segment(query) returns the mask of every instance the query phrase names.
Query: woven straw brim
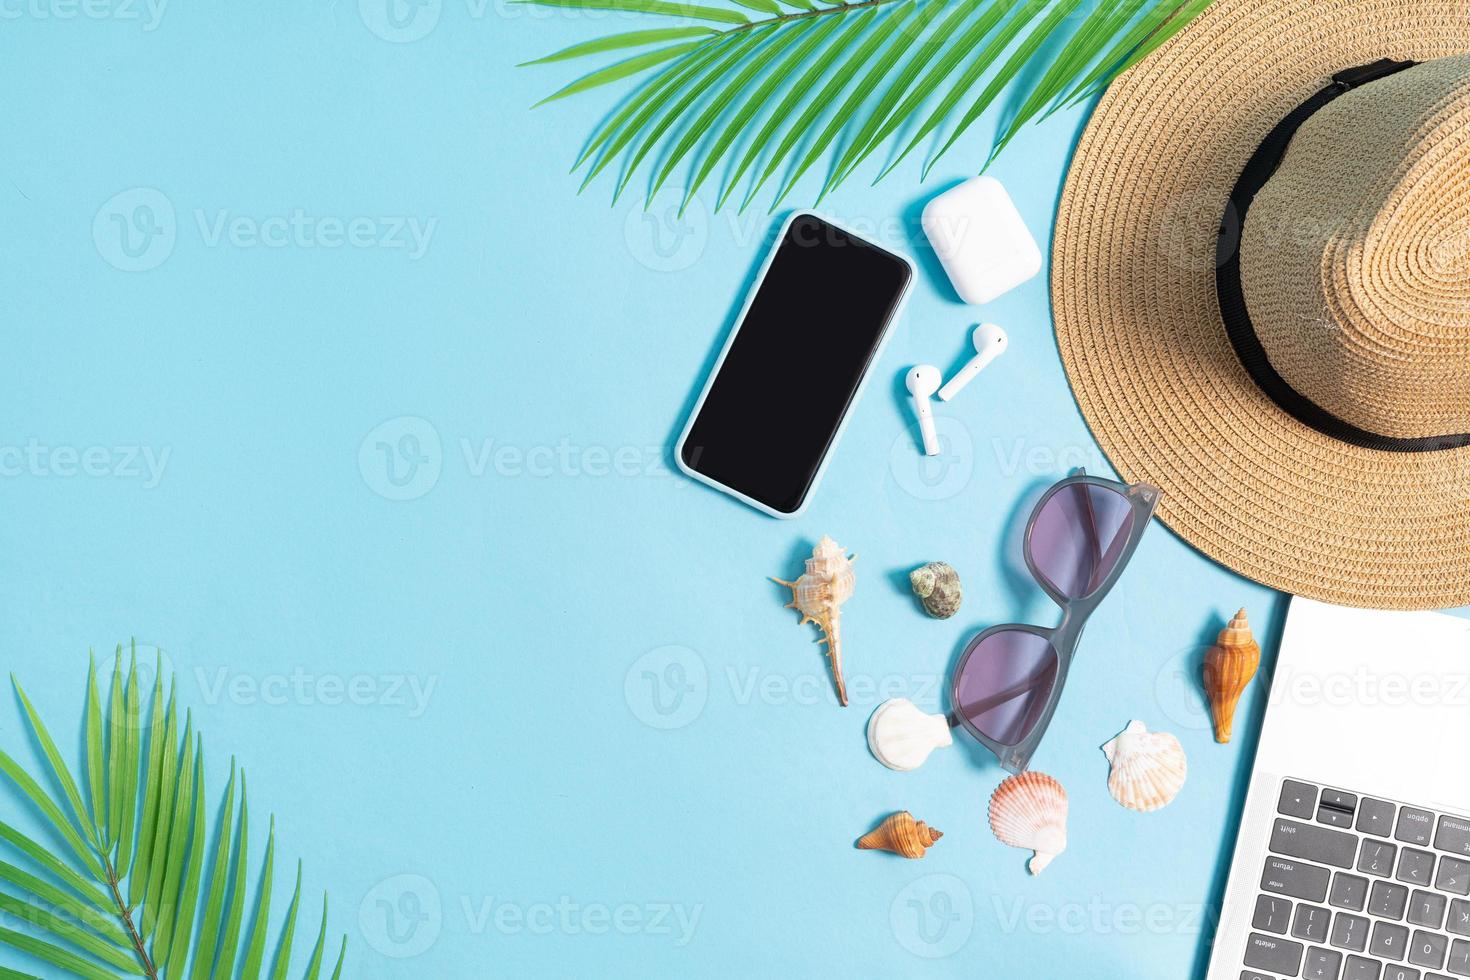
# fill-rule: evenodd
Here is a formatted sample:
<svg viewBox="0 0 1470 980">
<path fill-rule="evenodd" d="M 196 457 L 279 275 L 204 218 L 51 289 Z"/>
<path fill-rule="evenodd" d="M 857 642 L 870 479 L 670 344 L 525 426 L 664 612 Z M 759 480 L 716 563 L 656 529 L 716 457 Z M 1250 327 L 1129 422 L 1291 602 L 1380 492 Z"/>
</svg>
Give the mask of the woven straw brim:
<svg viewBox="0 0 1470 980">
<path fill-rule="evenodd" d="M 1433 608 L 1470 603 L 1470 449 L 1395 454 L 1357 448 L 1320 434 L 1284 414 L 1254 386 L 1228 343 L 1215 290 L 1215 248 L 1229 193 L 1254 150 L 1279 121 L 1346 68 L 1390 58 L 1422 61 L 1470 51 L 1470 3 L 1439 0 L 1217 0 L 1194 23 L 1109 87 L 1080 141 L 1058 212 L 1052 271 L 1053 310 L 1059 349 L 1081 411 L 1119 474 L 1161 488 L 1160 518 L 1186 541 L 1234 571 L 1277 589 L 1333 603 L 1388 608 Z"/>
</svg>

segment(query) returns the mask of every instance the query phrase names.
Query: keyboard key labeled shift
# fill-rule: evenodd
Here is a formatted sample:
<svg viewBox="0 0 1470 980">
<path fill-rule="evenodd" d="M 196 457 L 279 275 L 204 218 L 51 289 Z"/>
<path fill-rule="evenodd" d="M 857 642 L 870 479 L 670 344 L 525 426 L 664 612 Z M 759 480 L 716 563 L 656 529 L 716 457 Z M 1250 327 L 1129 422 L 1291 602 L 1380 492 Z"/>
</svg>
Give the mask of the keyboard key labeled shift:
<svg viewBox="0 0 1470 980">
<path fill-rule="evenodd" d="M 1245 966 L 1251 968 L 1295 978 L 1299 973 L 1305 949 L 1302 944 L 1262 934 L 1252 933 L 1249 937 L 1244 959 Z"/>
<path fill-rule="evenodd" d="M 1470 820 L 1446 815 L 1440 817 L 1434 845 L 1438 849 L 1464 855 L 1470 855 Z"/>
<path fill-rule="evenodd" d="M 1311 819 L 1315 811 L 1318 790 L 1316 786 L 1292 780 L 1284 780 L 1278 804 L 1278 812 L 1285 815 L 1305 819 Z"/>
<path fill-rule="evenodd" d="M 1348 833 L 1285 819 L 1277 818 L 1274 823 L 1270 846 L 1272 852 L 1342 868 L 1351 868 L 1358 850 L 1357 837 Z"/>
<path fill-rule="evenodd" d="M 1269 857 L 1266 862 L 1261 881 L 1262 890 L 1316 903 L 1322 902 L 1327 894 L 1330 872 L 1326 869 L 1301 862 Z"/>
<path fill-rule="evenodd" d="M 1401 808 L 1395 831 L 1395 839 L 1406 843 L 1423 846 L 1429 845 L 1434 832 L 1434 815 L 1428 811 L 1407 806 Z"/>
</svg>

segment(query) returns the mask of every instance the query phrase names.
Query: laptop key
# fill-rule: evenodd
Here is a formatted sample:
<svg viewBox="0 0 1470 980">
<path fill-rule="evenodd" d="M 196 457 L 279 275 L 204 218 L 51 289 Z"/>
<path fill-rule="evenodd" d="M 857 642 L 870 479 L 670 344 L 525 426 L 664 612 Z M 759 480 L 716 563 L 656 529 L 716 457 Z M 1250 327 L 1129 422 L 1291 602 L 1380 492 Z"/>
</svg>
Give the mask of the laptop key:
<svg viewBox="0 0 1470 980">
<path fill-rule="evenodd" d="M 1434 969 L 1441 969 L 1445 963 L 1449 942 L 1449 937 L 1416 929 L 1410 942 L 1409 961 L 1412 965 Z"/>
<path fill-rule="evenodd" d="M 1246 970 L 1241 972 L 1239 980 L 1273 980 L 1264 974 L 1258 973 L 1250 970 Z"/>
<path fill-rule="evenodd" d="M 1402 961 L 1406 959 L 1410 931 L 1405 927 L 1384 922 L 1376 922 L 1374 927 L 1370 943 L 1369 953 L 1384 959 Z"/>
<path fill-rule="evenodd" d="M 1249 937 L 1244 959 L 1244 966 L 1290 977 L 1298 976 L 1305 948 L 1302 944 L 1258 933 L 1252 933 Z"/>
<path fill-rule="evenodd" d="M 1454 940 L 1451 945 L 1446 968 L 1448 972 L 1457 976 L 1470 976 L 1470 941 L 1462 940 Z"/>
<path fill-rule="evenodd" d="M 1446 856 L 1439 861 L 1439 870 L 1436 878 L 1435 887 L 1441 890 L 1460 895 L 1470 895 L 1470 861 L 1464 861 Z"/>
<path fill-rule="evenodd" d="M 1367 918 L 1340 912 L 1335 915 L 1331 930 L 1330 945 L 1355 952 L 1365 952 L 1369 938 L 1370 922 Z"/>
<path fill-rule="evenodd" d="M 1415 890 L 1410 899 L 1406 918 L 1411 924 L 1438 929 L 1444 926 L 1447 900 L 1444 896 L 1421 890 Z"/>
<path fill-rule="evenodd" d="M 1301 975 L 1306 980 L 1338 980 L 1341 967 L 1342 953 L 1313 946 L 1309 948 L 1305 957 Z"/>
<path fill-rule="evenodd" d="M 1376 961 L 1357 956 L 1347 956 L 1342 980 L 1381 980 L 1382 965 Z"/>
<path fill-rule="evenodd" d="M 1368 881 L 1363 878 L 1337 871 L 1333 876 L 1328 903 L 1339 908 L 1346 908 L 1355 911 L 1362 911 L 1366 902 L 1368 893 Z"/>
<path fill-rule="evenodd" d="M 1260 885 L 1262 890 L 1316 903 L 1322 902 L 1327 895 L 1330 872 L 1326 869 L 1303 863 L 1273 857 L 1266 860 Z"/>
<path fill-rule="evenodd" d="M 1470 936 L 1470 901 L 1456 899 L 1451 901 L 1446 926 L 1448 931 L 1457 935 Z"/>
<path fill-rule="evenodd" d="M 1285 815 L 1310 820 L 1314 814 L 1318 791 L 1314 785 L 1292 780 L 1284 780 L 1278 803 L 1278 812 Z"/>
<path fill-rule="evenodd" d="M 1410 890 L 1404 886 L 1381 881 L 1374 883 L 1367 908 L 1370 914 L 1383 918 L 1403 920 Z"/>
<path fill-rule="evenodd" d="M 1275 818 L 1270 847 L 1272 852 L 1341 868 L 1351 868 L 1358 849 L 1357 844 L 1358 838 L 1348 833 L 1280 818 Z"/>
<path fill-rule="evenodd" d="M 1386 878 L 1392 876 L 1398 848 L 1394 844 L 1366 839 L 1362 841 L 1356 870 Z"/>
<path fill-rule="evenodd" d="M 1386 838 L 1392 834 L 1395 809 L 1395 804 L 1366 797 L 1360 802 L 1355 829 L 1360 832 Z"/>
<path fill-rule="evenodd" d="M 1322 943 L 1326 941 L 1331 918 L 1331 914 L 1327 909 L 1302 903 L 1297 907 L 1293 922 L 1291 933 L 1292 937 L 1316 943 Z"/>
<path fill-rule="evenodd" d="M 1393 965 L 1388 965 L 1385 969 L 1383 976 L 1383 980 L 1420 980 L 1420 971 L 1408 967 Z"/>
<path fill-rule="evenodd" d="M 1257 897 L 1255 910 L 1251 926 L 1256 929 L 1281 935 L 1285 935 L 1290 925 L 1292 902 L 1284 898 L 1263 895 Z"/>
<path fill-rule="evenodd" d="M 1436 848 L 1464 855 L 1470 855 L 1470 820 L 1446 815 L 1440 817 L 1434 844 Z"/>
<path fill-rule="evenodd" d="M 1394 836 L 1397 840 L 1411 844 L 1426 846 L 1430 844 L 1434 826 L 1434 815 L 1426 810 L 1405 806 L 1400 809 Z"/>
<path fill-rule="evenodd" d="M 1352 828 L 1358 799 L 1356 795 L 1332 789 L 1322 789 L 1317 814 L 1317 822 L 1339 827 Z"/>
<path fill-rule="evenodd" d="M 1398 880 L 1416 884 L 1429 884 L 1432 879 L 1436 858 L 1432 853 L 1408 848 L 1404 848 L 1400 856 L 1396 876 Z"/>
</svg>

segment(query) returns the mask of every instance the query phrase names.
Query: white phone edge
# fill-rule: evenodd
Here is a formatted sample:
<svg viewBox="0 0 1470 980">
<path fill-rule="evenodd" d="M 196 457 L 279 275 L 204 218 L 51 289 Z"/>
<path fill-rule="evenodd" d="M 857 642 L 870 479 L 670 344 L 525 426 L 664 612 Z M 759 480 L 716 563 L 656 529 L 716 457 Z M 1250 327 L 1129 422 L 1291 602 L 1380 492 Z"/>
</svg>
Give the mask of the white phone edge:
<svg viewBox="0 0 1470 980">
<path fill-rule="evenodd" d="M 793 222 L 804 215 L 814 217 L 866 243 L 868 239 L 822 213 L 810 210 L 796 210 L 783 222 L 718 356 L 674 446 L 674 461 L 679 470 L 689 477 L 724 493 L 769 516 L 783 520 L 797 519 L 805 513 L 819 489 L 828 466 L 859 402 L 866 390 L 891 336 L 894 324 L 903 316 L 918 271 L 913 261 L 906 254 L 884 246 L 876 246 L 903 262 L 909 274 L 895 307 L 884 328 L 867 367 L 857 385 L 852 400 L 839 423 L 800 506 L 793 512 L 779 511 L 737 490 L 686 465 L 683 458 L 683 450 L 690 431 L 765 279 L 772 263 Z"/>
</svg>

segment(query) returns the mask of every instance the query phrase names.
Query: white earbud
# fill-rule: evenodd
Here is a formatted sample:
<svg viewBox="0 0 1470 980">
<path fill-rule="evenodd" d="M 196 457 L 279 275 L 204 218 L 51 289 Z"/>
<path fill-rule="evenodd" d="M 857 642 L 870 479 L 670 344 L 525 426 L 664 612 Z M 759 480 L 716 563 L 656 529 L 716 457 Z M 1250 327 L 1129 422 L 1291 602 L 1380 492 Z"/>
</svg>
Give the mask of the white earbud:
<svg viewBox="0 0 1470 980">
<path fill-rule="evenodd" d="M 906 386 L 913 399 L 914 409 L 919 421 L 925 456 L 934 456 L 939 454 L 940 448 L 933 417 L 931 398 L 940 387 L 942 378 L 937 368 L 931 365 L 919 365 L 912 368 L 906 375 Z"/>
<path fill-rule="evenodd" d="M 1002 328 L 994 324 L 982 324 L 977 326 L 973 334 L 973 340 L 977 353 L 957 374 L 939 389 L 938 396 L 943 401 L 950 400 L 975 378 L 988 364 L 1005 351 L 1008 343 L 1008 336 Z"/>
</svg>

